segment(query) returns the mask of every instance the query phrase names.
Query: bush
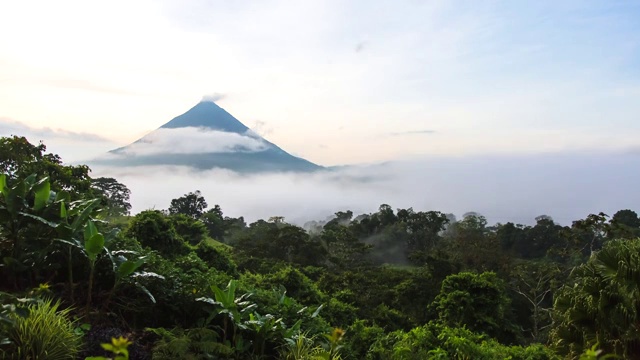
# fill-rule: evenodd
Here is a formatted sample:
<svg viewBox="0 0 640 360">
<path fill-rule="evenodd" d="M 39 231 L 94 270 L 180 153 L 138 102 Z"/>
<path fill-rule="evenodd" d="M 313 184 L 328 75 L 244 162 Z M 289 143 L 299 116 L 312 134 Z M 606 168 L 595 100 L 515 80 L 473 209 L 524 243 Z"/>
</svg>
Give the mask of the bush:
<svg viewBox="0 0 640 360">
<path fill-rule="evenodd" d="M 384 336 L 384 331 L 381 327 L 374 325 L 369 327 L 365 320 L 357 320 L 347 329 L 345 337 L 346 341 L 345 348 L 345 358 L 354 359 L 365 359 L 367 353 L 369 353 L 372 346 L 376 341 Z"/>
<path fill-rule="evenodd" d="M 163 275 L 164 279 L 151 278 L 138 280 L 155 297 L 156 303 L 152 307 L 146 295 L 137 291 L 133 293 L 140 298 L 128 300 L 128 305 L 137 304 L 142 307 L 136 309 L 134 314 L 137 326 L 150 326 L 154 327 L 163 326 L 182 326 L 187 327 L 193 324 L 204 315 L 201 304 L 194 299 L 203 296 L 203 291 L 207 292 L 211 285 L 221 286 L 229 281 L 229 276 L 213 268 L 210 268 L 194 253 L 178 257 L 173 261 L 164 258 L 153 252 L 148 254 L 149 258 L 145 269 Z"/>
<path fill-rule="evenodd" d="M 258 305 L 256 312 L 262 314 L 270 314 L 278 318 L 282 318 L 282 322 L 288 327 L 293 326 L 297 321 L 301 321 L 300 328 L 312 336 L 326 332 L 330 327 L 323 317 L 323 308 L 319 312 L 319 316 L 311 316 L 318 308 L 318 306 L 304 306 L 287 294 L 283 294 L 280 290 L 267 290 L 263 288 L 255 288 L 247 285 L 240 282 L 241 292 L 248 292 L 252 293 L 251 300 Z"/>
<path fill-rule="evenodd" d="M 207 229 L 204 223 L 196 219 L 183 214 L 174 214 L 168 218 L 178 235 L 184 239 L 188 244 L 195 245 L 204 240 L 207 234 Z"/>
<path fill-rule="evenodd" d="M 251 284 L 256 287 L 279 289 L 281 287 L 285 288 L 288 296 L 294 298 L 299 302 L 305 305 L 317 305 L 322 303 L 325 297 L 311 280 L 298 270 L 290 266 L 288 266 L 271 273 L 262 275 L 246 273 L 243 276 L 242 281 L 246 284 Z"/>
<path fill-rule="evenodd" d="M 290 266 L 290 265 L 283 261 L 266 258 L 257 257 L 248 255 L 234 248 L 232 254 L 233 261 L 237 264 L 237 267 L 240 272 L 267 273 Z"/>
<path fill-rule="evenodd" d="M 486 360 L 501 359 L 546 360 L 559 359 L 557 356 L 540 344 L 532 345 L 527 347 L 503 345 L 485 335 L 475 333 L 463 328 L 453 328 L 432 322 L 424 326 L 416 328 L 406 333 L 395 332 L 378 339 L 367 355 L 367 359 L 411 360 L 416 359 L 449 359 L 453 358 Z"/>
<path fill-rule="evenodd" d="M 25 317 L 16 316 L 14 324 L 9 331 L 8 336 L 12 343 L 9 359 L 49 359 L 54 360 L 75 359 L 82 343 L 81 335 L 74 333 L 75 322 L 69 319 L 70 308 L 58 311 L 60 302 L 48 299 L 29 306 L 29 315 Z"/>
<path fill-rule="evenodd" d="M 225 245 L 219 245 L 217 246 L 212 244 L 210 239 L 205 239 L 196 246 L 195 251 L 199 258 L 205 262 L 208 266 L 220 271 L 224 272 L 234 277 L 238 275 L 237 265 L 231 259 L 227 251 L 222 248 Z"/>
<path fill-rule="evenodd" d="M 493 272 L 486 272 L 479 274 L 468 272 L 462 272 L 447 277 L 442 283 L 440 292 L 431 306 L 439 315 L 439 322 L 450 327 L 465 327 L 472 331 L 489 335 L 503 342 L 515 342 L 518 332 L 512 322 L 512 316 L 510 310 L 510 300 L 506 293 L 504 282 Z"/>
<path fill-rule="evenodd" d="M 356 319 L 357 309 L 353 306 L 349 304 L 334 298 L 330 298 L 325 304 L 325 305 L 321 312 L 323 318 L 329 322 L 333 326 L 343 327 L 353 323 Z"/>
<path fill-rule="evenodd" d="M 165 256 L 171 257 L 178 255 L 184 255 L 190 251 L 189 247 L 177 233 L 172 224 L 164 214 L 159 211 L 153 210 L 147 210 L 136 215 L 130 222 L 129 226 L 125 232 L 125 236 L 135 238 L 141 245 L 158 251 Z"/>
<path fill-rule="evenodd" d="M 409 316 L 415 314 L 427 312 L 415 309 L 426 308 L 432 297 L 425 295 L 429 290 L 416 289 L 409 291 L 409 285 L 405 284 L 405 279 L 414 277 L 413 273 L 407 270 L 385 267 L 355 270 L 342 272 L 328 271 L 324 273 L 316 284 L 320 290 L 343 302 L 353 306 L 356 310 L 357 318 L 372 320 L 387 331 L 391 331 L 400 329 L 408 330 L 425 322 L 415 323 L 415 319 L 422 319 L 427 316 Z M 397 297 L 401 295 L 410 297 L 411 301 L 400 301 Z M 417 287 L 423 285 L 422 280 L 410 283 Z"/>
</svg>

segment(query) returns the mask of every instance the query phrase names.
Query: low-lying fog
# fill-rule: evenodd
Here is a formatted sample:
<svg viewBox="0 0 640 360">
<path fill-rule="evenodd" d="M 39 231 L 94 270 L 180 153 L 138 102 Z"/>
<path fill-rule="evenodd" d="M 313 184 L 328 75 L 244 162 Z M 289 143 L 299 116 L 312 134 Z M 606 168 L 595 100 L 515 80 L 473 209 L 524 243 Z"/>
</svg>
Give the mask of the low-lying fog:
<svg viewBox="0 0 640 360">
<path fill-rule="evenodd" d="M 416 210 L 436 210 L 461 216 L 465 212 L 474 211 L 485 215 L 490 223 L 500 222 L 533 223 L 536 216 L 544 214 L 551 216 L 559 223 L 568 224 L 591 213 L 605 212 L 610 215 L 621 209 L 637 209 L 640 202 L 640 153 L 635 151 L 613 153 L 554 153 L 533 155 L 456 157 L 435 157 L 365 166 L 344 167 L 313 173 L 277 173 L 250 175 L 240 175 L 224 170 L 197 171 L 179 167 L 150 167 L 108 168 L 93 166 L 93 176 L 114 177 L 130 188 L 133 213 L 152 208 L 165 210 L 173 199 L 192 191 L 200 190 L 210 206 L 218 203 L 228 217 L 244 216 L 248 222 L 273 216 L 284 216 L 289 223 L 302 224 L 309 220 L 323 220 L 339 210 L 352 210 L 355 214 L 375 212 L 380 204 L 388 204 L 395 208 L 412 207 Z"/>
</svg>

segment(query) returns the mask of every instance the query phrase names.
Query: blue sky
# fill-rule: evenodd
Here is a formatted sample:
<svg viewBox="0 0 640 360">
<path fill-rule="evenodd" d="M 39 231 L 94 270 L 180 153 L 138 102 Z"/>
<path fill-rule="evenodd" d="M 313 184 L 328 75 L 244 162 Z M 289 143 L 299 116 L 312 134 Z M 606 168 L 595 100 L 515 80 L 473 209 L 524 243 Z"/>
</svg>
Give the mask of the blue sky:
<svg viewBox="0 0 640 360">
<path fill-rule="evenodd" d="M 112 1 L 99 4 L 83 1 L 3 2 L 0 6 L 0 33 L 12 35 L 0 37 L 0 132 L 31 131 L 67 158 L 75 159 L 131 142 L 193 106 L 203 95 L 220 94 L 219 105 L 284 149 L 324 165 L 379 161 L 425 155 L 454 155 L 623 150 L 638 148 L 640 136 L 640 2 L 634 1 L 245 1 L 166 0 L 162 1 Z"/>
</svg>

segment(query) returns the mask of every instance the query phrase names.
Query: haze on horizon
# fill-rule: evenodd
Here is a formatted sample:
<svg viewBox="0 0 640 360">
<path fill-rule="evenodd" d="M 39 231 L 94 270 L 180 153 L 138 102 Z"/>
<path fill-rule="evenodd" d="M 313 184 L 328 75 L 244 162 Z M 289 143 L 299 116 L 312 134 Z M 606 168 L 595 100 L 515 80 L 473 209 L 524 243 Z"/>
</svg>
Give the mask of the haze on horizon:
<svg viewBox="0 0 640 360">
<path fill-rule="evenodd" d="M 192 106 L 206 94 L 252 129 L 291 153 L 322 165 L 370 163 L 421 155 L 462 156 L 482 154 L 524 154 L 566 151 L 625 151 L 637 147 L 640 136 L 640 3 L 633 1 L 480 1 L 476 2 L 454 1 L 396 2 L 386 1 L 297 1 L 273 0 L 260 2 L 186 1 L 167 0 L 163 1 L 110 2 L 60 1 L 1 2 L 0 7 L 0 32 L 11 35 L 0 37 L 0 129 L 3 134 L 18 133 L 43 141 L 67 160 L 80 160 L 133 141 Z"/>
</svg>

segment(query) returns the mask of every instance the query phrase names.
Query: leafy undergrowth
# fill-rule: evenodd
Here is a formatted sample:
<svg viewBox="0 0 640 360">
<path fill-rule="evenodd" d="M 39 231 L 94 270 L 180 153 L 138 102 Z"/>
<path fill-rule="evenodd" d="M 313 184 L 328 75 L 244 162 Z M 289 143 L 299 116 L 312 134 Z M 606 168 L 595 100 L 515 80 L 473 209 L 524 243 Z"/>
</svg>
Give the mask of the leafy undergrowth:
<svg viewBox="0 0 640 360">
<path fill-rule="evenodd" d="M 91 179 L 88 166 L 64 164 L 58 156 L 45 153 L 46 147 L 16 136 L 0 139 L 0 217 L 0 349 L 4 358 L 40 358 L 67 359 L 90 357 L 145 359 L 510 359 L 601 358 L 608 353 L 628 358 L 639 353 L 640 334 L 630 328 L 639 323 L 640 219 L 632 210 L 622 210 L 610 217 L 595 213 L 564 227 L 546 215 L 538 217 L 534 226 L 509 223 L 490 226 L 482 215 L 468 212 L 462 219 L 437 211 L 395 210 L 385 203 L 375 212 L 354 217 L 352 211 L 339 211 L 330 219 L 296 226 L 277 216 L 247 224 L 243 218 L 225 216 L 219 206 L 209 208 L 199 190 L 173 200 L 167 210 L 145 210 L 131 217 L 128 188 L 112 178 Z"/>
</svg>

